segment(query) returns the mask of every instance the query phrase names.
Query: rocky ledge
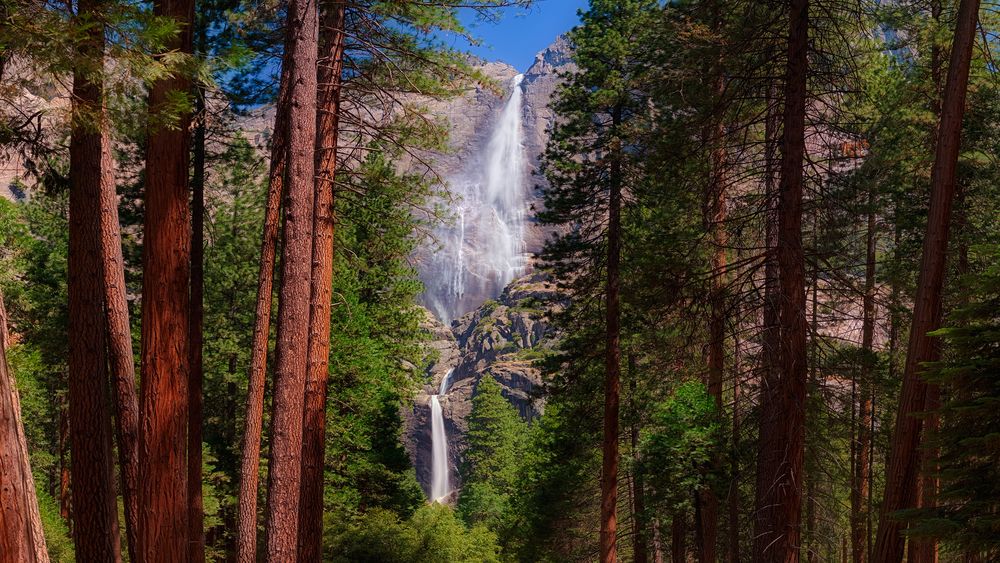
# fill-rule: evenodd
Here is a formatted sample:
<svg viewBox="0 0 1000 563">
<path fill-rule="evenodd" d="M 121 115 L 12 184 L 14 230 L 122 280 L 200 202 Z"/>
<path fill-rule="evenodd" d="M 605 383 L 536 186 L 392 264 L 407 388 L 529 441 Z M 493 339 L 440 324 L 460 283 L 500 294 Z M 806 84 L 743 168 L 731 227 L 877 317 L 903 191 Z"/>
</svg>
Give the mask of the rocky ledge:
<svg viewBox="0 0 1000 563">
<path fill-rule="evenodd" d="M 542 414 L 545 405 L 535 392 L 541 381 L 537 362 L 551 350 L 555 343 L 555 335 L 550 322 L 551 313 L 562 305 L 559 295 L 544 273 L 536 272 L 512 281 L 497 299 L 488 301 L 477 309 L 455 321 L 449 329 L 428 315 L 425 327 L 431 339 L 428 345 L 437 357 L 428 372 L 428 382 L 405 413 L 405 444 L 416 469 L 418 481 L 427 490 L 431 481 L 431 442 L 429 397 L 437 392 L 444 377 L 449 376 L 448 391 L 438 399 L 441 405 L 448 437 L 452 488 L 460 486 L 458 471 L 466 445 L 464 438 L 468 428 L 466 422 L 479 381 L 485 376 L 491 376 L 502 386 L 504 395 L 526 420 Z"/>
</svg>

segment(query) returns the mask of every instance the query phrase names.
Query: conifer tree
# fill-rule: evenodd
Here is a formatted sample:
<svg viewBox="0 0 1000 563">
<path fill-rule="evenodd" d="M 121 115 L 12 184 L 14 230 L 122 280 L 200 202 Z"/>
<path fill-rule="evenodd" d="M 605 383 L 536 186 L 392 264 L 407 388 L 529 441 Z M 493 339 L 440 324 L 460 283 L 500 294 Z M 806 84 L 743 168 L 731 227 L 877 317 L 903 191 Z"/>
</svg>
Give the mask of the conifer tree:
<svg viewBox="0 0 1000 563">
<path fill-rule="evenodd" d="M 522 484 L 522 470 L 526 453 L 527 425 L 521 420 L 517 411 L 501 393 L 501 387 L 491 375 L 487 374 L 478 382 L 467 421 L 469 428 L 466 434 L 467 445 L 461 470 L 463 486 L 458 506 L 463 519 L 471 525 L 484 524 L 490 529 L 503 535 L 508 534 L 516 516 L 513 512 L 514 504 Z"/>
<path fill-rule="evenodd" d="M 928 386 L 919 373 L 922 364 L 939 359 L 940 349 L 929 333 L 940 328 L 943 311 L 943 287 L 953 202 L 957 183 L 956 174 L 972 55 L 979 15 L 979 0 L 963 0 L 959 7 L 947 79 L 945 85 L 931 183 L 932 190 L 913 312 L 910 339 L 892 442 L 892 451 L 886 467 L 886 485 L 873 557 L 877 561 L 900 561 L 903 556 L 902 524 L 892 516 L 896 510 L 915 507 L 917 476 L 919 472 L 918 453 L 922 438 L 922 420 L 913 416 L 924 410 L 929 393 L 932 397 L 938 392 L 935 384 Z"/>
<path fill-rule="evenodd" d="M 546 223 L 568 226 L 569 232 L 546 247 L 546 259 L 556 264 L 557 278 L 566 279 L 559 274 L 573 272 L 591 297 L 597 286 L 603 286 L 601 299 L 603 306 L 604 399 L 600 527 L 600 560 L 605 563 L 617 561 L 617 521 L 621 352 L 621 304 L 622 216 L 637 165 L 630 155 L 629 125 L 643 108 L 642 96 L 635 93 L 640 76 L 633 50 L 656 3 L 641 1 L 610 2 L 595 1 L 582 16 L 582 23 L 569 34 L 578 70 L 566 78 L 553 107 L 563 121 L 554 128 L 544 159 L 545 173 L 550 185 L 545 192 L 545 210 L 539 216 Z"/>
<path fill-rule="evenodd" d="M 100 4 L 85 1 L 77 5 L 76 23 L 86 30 L 84 40 L 78 48 L 78 57 L 73 79 L 74 108 L 70 148 L 70 204 L 68 278 L 69 324 L 69 423 L 72 454 L 71 471 L 72 476 L 74 537 L 77 556 L 84 560 L 103 561 L 120 561 L 121 552 L 114 481 L 114 468 L 110 402 L 107 383 L 106 346 L 106 322 L 104 308 L 101 213 L 102 192 L 113 189 L 106 144 L 110 142 L 104 110 L 103 73 L 105 37 Z"/>
<path fill-rule="evenodd" d="M 190 112 L 187 99 L 191 82 L 186 69 L 175 69 L 170 74 L 155 81 L 150 89 L 148 137 L 146 151 L 143 245 L 143 281 L 141 357 L 139 500 L 139 560 L 185 560 L 188 554 L 187 446 L 189 355 L 190 228 L 189 185 Z M 162 0 L 154 3 L 154 14 L 174 20 L 178 29 L 168 46 L 183 54 L 191 54 L 194 0 Z"/>
</svg>

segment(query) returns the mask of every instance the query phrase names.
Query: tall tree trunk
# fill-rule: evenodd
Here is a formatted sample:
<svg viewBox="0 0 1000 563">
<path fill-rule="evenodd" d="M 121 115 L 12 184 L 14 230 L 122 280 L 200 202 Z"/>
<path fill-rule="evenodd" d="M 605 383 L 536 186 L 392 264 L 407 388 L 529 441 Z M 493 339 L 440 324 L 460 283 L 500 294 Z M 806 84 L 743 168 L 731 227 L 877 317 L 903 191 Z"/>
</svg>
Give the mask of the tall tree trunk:
<svg viewBox="0 0 1000 563">
<path fill-rule="evenodd" d="M 881 562 L 901 561 L 903 553 L 903 524 L 891 515 L 898 510 L 914 507 L 919 465 L 919 452 L 923 419 L 914 415 L 925 410 L 928 396 L 928 385 L 920 376 L 921 365 L 939 359 L 940 351 L 937 340 L 927 334 L 940 327 L 942 315 L 942 292 L 952 208 L 956 183 L 956 174 L 972 50 L 974 45 L 980 0 L 962 0 L 957 14 L 955 35 L 944 93 L 932 178 L 931 198 L 925 235 L 903 382 L 887 467 L 885 490 L 873 560 Z"/>
<path fill-rule="evenodd" d="M 199 84 L 195 89 L 195 103 L 196 123 L 194 131 L 191 210 L 192 226 L 189 338 L 190 377 L 188 391 L 189 412 L 188 423 L 188 443 L 187 474 L 189 559 L 191 563 L 202 563 L 205 559 L 205 542 L 202 482 L 203 389 L 204 383 L 203 350 L 204 294 L 204 220 L 205 208 L 204 193 L 206 177 L 206 111 L 204 87 Z M 199 28 L 199 51 L 204 54 L 205 48 L 204 25 Z"/>
<path fill-rule="evenodd" d="M 70 199 L 68 277 L 69 317 L 69 412 L 74 525 L 76 556 L 81 561 L 120 561 L 121 557 L 113 467 L 112 425 L 105 359 L 105 327 L 100 215 L 102 190 L 102 184 L 110 178 L 103 169 L 104 146 L 107 142 L 102 81 L 77 70 L 73 83 L 73 120 L 70 144 Z M 80 56 L 93 61 L 103 61 L 105 35 L 102 25 L 90 25 L 78 48 Z M 83 0 L 78 3 L 77 20 L 85 25 L 98 21 L 100 4 L 91 0 Z"/>
<path fill-rule="evenodd" d="M 345 2 L 326 0 L 321 28 L 322 56 L 317 72 L 318 91 L 317 96 L 316 176 L 314 198 L 310 315 L 308 352 L 303 419 L 302 479 L 300 493 L 299 561 L 320 561 L 322 553 L 324 459 L 326 442 L 325 425 L 331 322 L 331 309 L 335 223 L 334 194 L 336 171 L 341 70 L 343 65 Z"/>
<path fill-rule="evenodd" d="M 759 381 L 760 409 L 758 456 L 777 447 L 776 441 L 780 435 L 780 428 L 776 427 L 780 406 L 778 392 L 780 383 L 778 360 L 779 356 L 778 285 L 778 268 L 776 248 L 777 233 L 775 216 L 776 206 L 776 155 L 778 143 L 778 123 L 779 113 L 777 108 L 775 87 L 771 86 L 769 93 L 769 106 L 765 120 L 765 175 L 764 179 L 765 201 L 764 232 L 766 252 L 764 266 L 760 371 L 761 375 Z M 767 475 L 758 468 L 754 487 L 755 507 L 766 506 L 764 496 L 771 484 Z M 754 528 L 759 529 L 765 525 L 768 514 L 754 509 L 753 516 Z"/>
<path fill-rule="evenodd" d="M 6 361 L 6 349 L 9 342 L 3 296 L 0 291 L 0 484 L 0 541 L 0 559 L 12 562 L 37 563 L 48 563 L 49 559 L 41 522 L 33 476 L 31 471 L 26 439 L 22 422 L 19 397 L 15 381 Z"/>
<path fill-rule="evenodd" d="M 671 559 L 672 563 L 687 563 L 686 539 L 687 533 L 687 524 L 686 515 L 682 513 L 674 513 L 671 528 Z"/>
<path fill-rule="evenodd" d="M 660 530 L 659 520 L 654 518 L 652 524 L 652 537 L 653 559 L 653 563 L 663 563 L 663 548 Z"/>
<path fill-rule="evenodd" d="M 72 534 L 73 528 L 71 509 L 70 478 L 70 469 L 68 456 L 69 440 L 69 411 L 67 399 L 64 397 L 60 402 L 58 447 L 59 451 L 59 497 L 60 515 Z"/>
<path fill-rule="evenodd" d="M 628 358 L 629 380 L 629 398 L 631 415 L 630 434 L 630 442 L 633 465 L 633 491 L 632 498 L 633 520 L 633 563 L 647 563 L 649 557 L 646 531 L 644 478 L 639 449 L 639 414 L 635 400 L 636 392 L 636 359 L 634 354 L 629 354 Z"/>
<path fill-rule="evenodd" d="M 741 423 L 740 414 L 742 362 L 742 344 L 739 332 L 740 307 L 736 305 L 733 317 L 737 319 L 732 331 L 734 352 L 733 357 L 733 372 L 734 376 L 731 445 L 731 476 L 728 503 L 729 527 L 729 538 L 728 555 L 729 563 L 740 563 L 740 503 L 739 486 L 741 478 L 739 460 Z"/>
<path fill-rule="evenodd" d="M 184 70 L 154 82 L 149 95 L 150 123 L 147 145 L 143 273 L 141 380 L 141 437 L 139 475 L 140 532 L 139 537 L 140 561 L 186 561 L 188 556 L 187 428 L 189 403 L 188 390 L 190 371 L 190 215 L 188 187 L 190 134 L 190 115 L 184 113 L 173 127 L 164 127 L 162 113 L 176 97 L 191 93 L 191 81 Z M 192 53 L 193 0 L 155 0 L 153 15 L 172 18 L 182 28 L 168 46 L 183 53 Z"/>
<path fill-rule="evenodd" d="M 865 290 L 863 302 L 862 346 L 863 360 L 860 396 L 858 411 L 858 435 L 851 491 L 851 541 L 852 555 L 854 563 L 865 563 L 867 559 L 868 539 L 866 527 L 868 509 L 867 502 L 870 484 L 868 478 L 871 462 L 870 456 L 871 438 L 873 385 L 875 312 L 876 222 L 876 216 L 874 208 L 874 193 L 869 195 L 869 211 L 867 221 Z"/>
<path fill-rule="evenodd" d="M 622 203 L 620 154 L 616 154 L 611 165 L 608 207 L 609 211 L 608 228 L 606 304 L 606 324 L 603 438 L 602 452 L 600 557 L 601 563 L 613 563 L 617 561 L 616 533 L 617 482 L 619 457 L 618 433 L 619 429 L 620 377 L 620 288 L 621 230 L 621 207 Z M 615 108 L 612 127 L 616 130 L 621 120 L 621 109 Z"/>
<path fill-rule="evenodd" d="M 292 0 L 289 4 L 286 30 L 291 36 L 290 109 L 288 113 L 288 187 L 285 208 L 281 282 L 277 331 L 275 379 L 273 396 L 266 527 L 268 562 L 275 563 L 295 560 L 298 547 L 299 500 L 301 480 L 302 431 L 309 338 L 309 317 L 315 172 L 318 12 L 316 4 L 308 0 Z"/>
<path fill-rule="evenodd" d="M 258 511 L 257 507 L 266 368 L 266 356 L 269 342 L 276 251 L 288 158 L 288 125 L 290 81 L 290 50 L 286 39 L 276 111 L 274 133 L 272 140 L 269 179 L 260 255 L 260 263 L 245 412 L 246 423 L 242 440 L 238 503 L 236 546 L 238 563 L 256 563 Z"/>
<path fill-rule="evenodd" d="M 112 397 L 115 414 L 115 426 L 128 552 L 131 561 L 137 561 L 139 514 L 137 501 L 139 466 L 138 452 L 139 442 L 139 408 L 136 388 L 133 346 L 124 270 L 124 263 L 114 175 L 114 165 L 110 142 L 106 142 L 102 148 L 102 172 L 107 176 L 101 183 L 101 213 L 100 220 L 102 255 L 102 266 L 109 366 L 113 391 Z"/>
<path fill-rule="evenodd" d="M 714 145 L 711 156 L 711 175 L 706 194 L 705 223 L 713 245 L 711 264 L 709 332 L 707 363 L 708 370 L 707 383 L 708 390 L 714 400 L 718 417 L 722 417 L 722 387 L 724 368 L 725 316 L 725 282 L 727 234 L 725 229 L 726 213 L 726 152 L 722 142 L 724 127 L 717 125 L 707 139 Z M 714 491 L 707 487 L 700 491 L 699 500 L 701 514 L 698 551 L 701 562 L 714 562 L 716 558 L 715 551 L 718 521 L 718 500 Z M 725 87 L 724 81 L 720 76 L 717 87 L 717 94 L 721 95 Z M 717 459 L 712 464 L 719 463 Z"/>
<path fill-rule="evenodd" d="M 791 0 L 790 5 L 781 170 L 778 212 L 778 256 L 780 296 L 780 378 L 777 391 L 765 393 L 764 400 L 777 401 L 777 408 L 764 408 L 769 416 L 774 416 L 777 423 L 763 427 L 772 435 L 762 435 L 758 470 L 765 489 L 759 492 L 754 544 L 754 560 L 795 562 L 799 560 L 802 477 L 805 429 L 806 378 L 807 374 L 804 259 L 801 234 L 806 86 L 808 67 L 808 0 Z M 773 435 L 780 430 L 781 436 Z"/>
</svg>

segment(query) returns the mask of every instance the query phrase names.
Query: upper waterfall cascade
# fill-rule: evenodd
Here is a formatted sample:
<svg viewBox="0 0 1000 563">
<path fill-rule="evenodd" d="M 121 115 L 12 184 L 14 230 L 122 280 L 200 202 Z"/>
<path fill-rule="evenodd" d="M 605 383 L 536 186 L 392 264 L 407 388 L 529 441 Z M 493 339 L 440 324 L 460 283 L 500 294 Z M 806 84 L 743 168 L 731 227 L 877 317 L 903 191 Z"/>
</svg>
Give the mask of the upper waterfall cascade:
<svg viewBox="0 0 1000 563">
<path fill-rule="evenodd" d="M 522 111 L 522 74 L 511 79 L 511 91 L 494 125 L 488 140 L 478 154 L 474 154 L 463 171 L 449 179 L 452 222 L 436 229 L 435 235 L 439 248 L 430 255 L 420 274 L 425 285 L 424 302 L 440 321 L 446 324 L 480 305 L 483 300 L 498 295 L 509 282 L 525 273 L 527 262 L 525 247 L 525 224 L 528 206 L 525 179 L 527 164 L 523 140 Z"/>
</svg>

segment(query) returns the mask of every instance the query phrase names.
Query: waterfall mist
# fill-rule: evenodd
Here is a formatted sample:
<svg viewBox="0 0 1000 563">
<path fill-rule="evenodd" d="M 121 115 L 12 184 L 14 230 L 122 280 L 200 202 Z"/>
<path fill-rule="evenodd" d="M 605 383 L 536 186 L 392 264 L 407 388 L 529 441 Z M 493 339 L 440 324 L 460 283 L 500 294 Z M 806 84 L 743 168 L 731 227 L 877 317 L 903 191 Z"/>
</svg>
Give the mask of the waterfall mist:
<svg viewBox="0 0 1000 563">
<path fill-rule="evenodd" d="M 451 209 L 454 221 L 435 230 L 439 248 L 428 257 L 421 271 L 421 278 L 425 286 L 424 303 L 446 326 L 453 320 L 499 294 L 508 283 L 525 272 L 527 261 L 524 239 L 525 222 L 527 211 L 525 176 L 527 165 L 523 144 L 522 119 L 522 74 L 512 78 L 510 93 L 480 154 L 473 157 L 468 167 L 461 173 L 449 179 L 449 188 L 453 198 Z"/>
</svg>

